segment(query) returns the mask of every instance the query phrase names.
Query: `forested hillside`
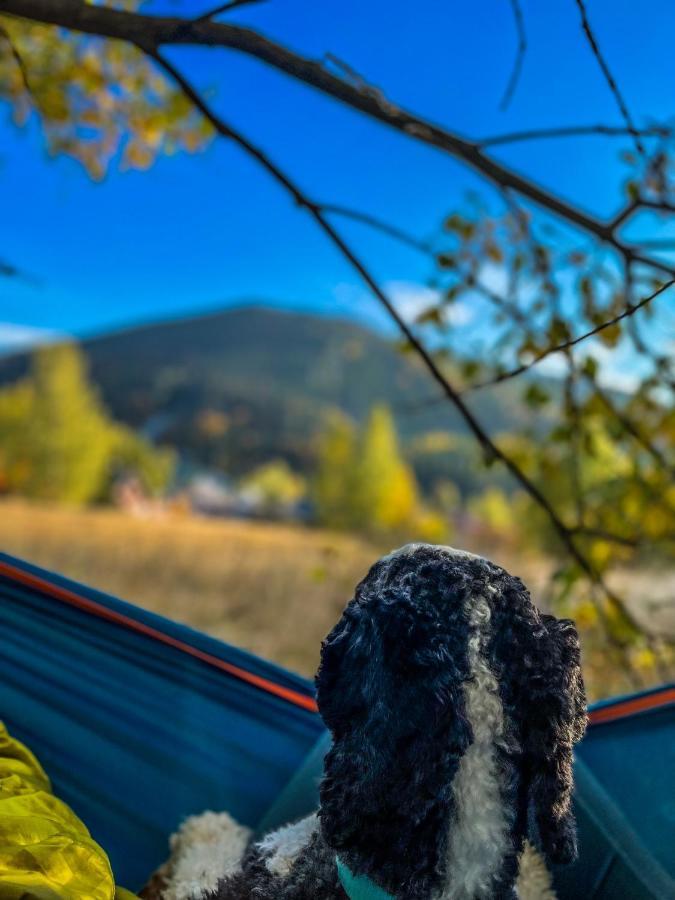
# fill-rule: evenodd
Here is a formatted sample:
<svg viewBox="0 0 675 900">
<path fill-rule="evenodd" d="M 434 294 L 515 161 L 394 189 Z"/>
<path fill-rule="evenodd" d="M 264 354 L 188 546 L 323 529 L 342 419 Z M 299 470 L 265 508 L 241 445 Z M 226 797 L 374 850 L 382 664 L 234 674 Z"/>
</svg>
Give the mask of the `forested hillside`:
<svg viewBox="0 0 675 900">
<path fill-rule="evenodd" d="M 314 439 L 332 408 L 337 408 L 361 424 L 375 403 L 390 406 L 403 442 L 409 444 L 429 432 L 449 431 L 465 434 L 464 424 L 445 401 L 436 402 L 438 391 L 418 362 L 381 335 L 346 320 L 246 306 L 190 319 L 146 325 L 85 341 L 83 346 L 90 363 L 90 373 L 113 417 L 158 441 L 172 445 L 196 462 L 239 474 L 272 457 L 286 458 L 295 469 L 307 470 L 314 456 Z M 475 395 L 472 405 L 493 431 L 523 429 L 528 415 L 509 384 L 499 389 Z M 0 383 L 11 382 L 27 370 L 26 356 L 0 360 Z M 474 453 L 473 445 L 467 442 L 467 452 Z"/>
</svg>

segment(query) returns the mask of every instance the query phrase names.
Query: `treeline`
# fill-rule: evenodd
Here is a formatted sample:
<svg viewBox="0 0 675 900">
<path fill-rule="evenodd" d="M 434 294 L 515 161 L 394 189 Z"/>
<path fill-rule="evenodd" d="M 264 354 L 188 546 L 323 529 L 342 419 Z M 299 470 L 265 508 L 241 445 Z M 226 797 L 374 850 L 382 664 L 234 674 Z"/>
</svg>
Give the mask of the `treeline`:
<svg viewBox="0 0 675 900">
<path fill-rule="evenodd" d="M 86 361 L 81 351 L 74 345 L 62 344 L 39 349 L 33 357 L 31 372 L 27 377 L 0 392 L 0 493 L 16 493 L 31 498 L 54 502 L 85 504 L 108 499 L 115 478 L 132 472 L 150 495 L 162 493 L 173 479 L 174 455 L 171 451 L 154 447 L 132 430 L 111 418 L 87 376 Z"/>
<path fill-rule="evenodd" d="M 475 452 L 464 437 L 440 432 L 421 435 L 403 451 L 389 408 L 375 405 L 362 426 L 337 410 L 328 411 L 313 448 L 314 465 L 309 471 L 297 472 L 283 458 L 270 459 L 231 484 L 243 507 L 265 517 L 299 519 L 326 527 L 380 537 L 441 541 L 448 539 L 457 521 L 467 513 L 500 534 L 514 533 L 514 497 L 507 495 L 499 485 L 477 480 Z M 59 344 L 36 351 L 27 377 L 0 391 L 0 492 L 51 502 L 83 505 L 111 501 L 115 482 L 133 476 L 150 496 L 189 488 L 189 484 L 176 485 L 176 453 L 153 445 L 132 429 L 112 418 L 88 376 L 86 358 L 75 344 Z"/>
<path fill-rule="evenodd" d="M 437 510 L 433 510 L 423 501 L 413 468 L 403 457 L 390 411 L 384 406 L 375 406 L 362 429 L 338 412 L 331 413 L 318 442 L 316 472 L 312 482 L 312 497 L 318 522 L 327 527 L 377 534 L 410 533 L 431 540 L 444 538 L 448 531 L 448 519 Z"/>
</svg>

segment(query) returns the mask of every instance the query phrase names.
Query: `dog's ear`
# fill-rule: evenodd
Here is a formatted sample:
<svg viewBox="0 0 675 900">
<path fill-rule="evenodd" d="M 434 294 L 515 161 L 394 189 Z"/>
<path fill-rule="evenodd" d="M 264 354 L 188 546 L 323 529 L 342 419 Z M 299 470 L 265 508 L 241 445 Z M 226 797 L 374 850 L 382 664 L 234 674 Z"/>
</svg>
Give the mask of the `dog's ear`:
<svg viewBox="0 0 675 900">
<path fill-rule="evenodd" d="M 421 609 L 414 600 L 385 594 L 381 597 L 370 597 L 366 605 L 353 600 L 322 645 L 321 662 L 316 680 L 318 706 L 325 723 L 335 736 L 363 726 L 371 736 L 383 731 L 392 739 L 398 734 L 424 732 L 441 718 L 456 713 L 462 680 L 466 673 L 465 649 L 461 631 L 454 623 L 460 616 L 456 610 L 445 615 L 441 628 L 437 612 Z"/>
<path fill-rule="evenodd" d="M 320 664 L 316 678 L 317 700 L 321 715 L 329 730 L 335 735 L 342 732 L 351 723 L 366 713 L 366 700 L 363 690 L 363 675 L 367 660 L 368 637 L 365 632 L 367 624 L 357 608 L 351 603 L 337 624 L 322 643 Z"/>
<path fill-rule="evenodd" d="M 419 846 L 419 852 L 431 853 L 448 824 L 449 787 L 472 736 L 464 712 L 462 685 L 467 676 L 466 643 L 459 607 L 439 610 L 433 603 L 419 600 L 418 592 L 408 594 L 396 584 L 392 589 L 366 583 L 323 644 L 321 664 L 316 679 L 318 708 L 334 740 L 325 760 L 320 792 L 320 818 L 323 837 L 336 852 L 360 854 L 367 845 L 367 856 L 358 859 L 381 873 L 380 864 L 391 866 L 397 847 Z M 402 848 L 392 883 L 401 884 L 411 869 Z"/>
<path fill-rule="evenodd" d="M 585 694 L 580 665 L 580 651 L 577 633 L 572 620 L 558 620 L 554 617 L 543 615 L 541 621 L 543 627 L 536 636 L 534 664 L 526 686 L 525 733 L 525 749 L 531 774 L 530 791 L 530 806 L 536 839 L 550 863 L 566 864 L 574 860 L 577 854 L 576 825 L 572 809 L 573 771 L 573 745 L 584 735 L 587 719 Z"/>
</svg>

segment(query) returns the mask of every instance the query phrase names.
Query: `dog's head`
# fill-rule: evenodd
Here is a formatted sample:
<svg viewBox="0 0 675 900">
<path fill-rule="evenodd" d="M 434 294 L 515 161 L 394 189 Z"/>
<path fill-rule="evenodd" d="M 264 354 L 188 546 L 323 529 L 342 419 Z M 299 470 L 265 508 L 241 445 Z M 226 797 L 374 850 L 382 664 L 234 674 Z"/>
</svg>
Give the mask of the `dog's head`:
<svg viewBox="0 0 675 900">
<path fill-rule="evenodd" d="M 538 614 L 521 582 L 485 559 L 448 548 L 411 544 L 377 562 L 357 588 L 342 617 L 324 642 L 316 686 L 320 711 L 335 740 L 327 758 L 321 792 L 322 829 L 329 844 L 352 861 L 357 870 L 379 877 L 379 883 L 393 888 L 414 877 L 416 887 L 434 889 L 466 842 L 485 840 L 485 867 L 518 828 L 524 833 L 527 817 L 521 798 L 530 792 L 530 817 L 535 823 L 542 847 L 550 858 L 562 861 L 574 853 L 574 827 L 569 807 L 571 747 L 584 731 L 585 707 L 574 625 Z"/>
</svg>

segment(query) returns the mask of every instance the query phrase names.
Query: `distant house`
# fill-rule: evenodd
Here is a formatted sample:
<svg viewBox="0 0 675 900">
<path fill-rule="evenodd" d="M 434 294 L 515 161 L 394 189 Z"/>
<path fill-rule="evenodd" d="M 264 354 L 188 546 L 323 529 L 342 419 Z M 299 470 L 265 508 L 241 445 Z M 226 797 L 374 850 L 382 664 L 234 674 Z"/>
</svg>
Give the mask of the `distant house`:
<svg viewBox="0 0 675 900">
<path fill-rule="evenodd" d="M 187 487 L 187 495 L 193 512 L 203 515 L 212 516 L 229 516 L 242 515 L 239 499 L 232 483 L 228 478 L 218 473 L 207 471 L 201 471 L 191 477 Z"/>
</svg>

